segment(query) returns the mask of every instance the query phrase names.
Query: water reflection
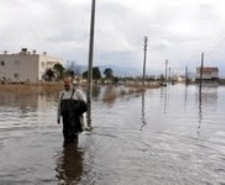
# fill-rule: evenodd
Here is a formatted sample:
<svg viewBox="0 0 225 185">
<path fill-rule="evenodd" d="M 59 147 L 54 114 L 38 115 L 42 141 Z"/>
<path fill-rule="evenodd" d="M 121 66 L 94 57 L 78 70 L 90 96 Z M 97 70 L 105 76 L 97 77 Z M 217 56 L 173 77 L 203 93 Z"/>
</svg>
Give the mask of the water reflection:
<svg viewBox="0 0 225 185">
<path fill-rule="evenodd" d="M 215 112 L 217 108 L 218 95 L 218 91 L 217 87 L 209 87 L 205 86 L 200 89 L 198 89 L 198 96 L 195 96 L 199 98 L 195 101 L 198 102 L 198 111 L 199 117 L 197 130 L 198 138 L 200 135 L 200 131 L 203 118 L 203 108 L 206 109 L 204 110 L 210 114 L 214 114 L 212 113 Z"/>
<path fill-rule="evenodd" d="M 17 86 L 13 86 L 9 88 L 5 87 L 5 89 L 1 89 L 0 98 L 0 104 L 2 108 L 7 107 L 11 107 L 19 109 L 21 111 L 22 115 L 29 112 L 35 112 L 41 110 L 45 107 L 46 107 L 49 102 L 52 103 L 55 99 L 57 95 L 57 91 L 50 89 L 43 89 L 38 86 L 30 87 Z"/>
<path fill-rule="evenodd" d="M 163 111 L 165 117 L 167 114 L 167 108 L 168 104 L 167 106 L 168 100 L 168 95 L 167 88 L 169 87 L 166 86 L 164 87 L 162 87 L 160 93 L 161 104 L 162 102 L 163 104 Z"/>
<path fill-rule="evenodd" d="M 145 91 L 143 91 L 142 94 L 142 125 L 140 129 L 140 131 L 142 131 L 144 127 L 147 123 L 146 124 L 145 111 Z"/>
<path fill-rule="evenodd" d="M 117 94 L 116 93 L 116 87 L 114 85 L 110 85 L 106 87 L 103 97 L 103 101 L 108 105 L 111 106 L 115 103 Z"/>
<path fill-rule="evenodd" d="M 224 142 L 225 136 L 224 119 L 225 87 L 207 89 L 203 88 L 202 97 L 199 97 L 198 87 L 191 85 L 186 88 L 178 84 L 174 86 L 163 87 L 159 89 L 146 91 L 141 97 L 135 99 L 136 95 L 127 94 L 117 88 L 115 93 L 122 92 L 118 95 L 124 95 L 124 100 L 118 97 L 115 104 L 109 108 L 102 103 L 102 96 L 107 91 L 115 91 L 114 87 L 103 86 L 98 101 L 94 102 L 94 111 L 92 115 L 94 130 L 81 135 L 84 147 L 81 151 L 72 145 L 61 148 L 61 128 L 55 123 L 56 107 L 55 96 L 59 91 L 41 95 L 36 93 L 15 95 L 11 92 L 0 93 L 0 118 L 1 134 L 0 147 L 1 151 L 0 170 L 0 184 L 6 184 L 8 179 L 16 179 L 15 184 L 113 184 L 151 184 L 212 184 L 225 182 L 224 175 Z M 34 113 L 26 115 L 26 119 L 22 118 L 15 113 L 22 103 L 24 107 L 37 106 Z M 201 134 L 201 139 L 196 139 L 197 131 Z M 56 158 L 52 158 L 58 151 L 60 147 L 59 153 Z M 143 131 L 137 133 L 137 127 Z M 184 114 L 184 104 L 187 108 Z M 151 96 L 147 96 L 149 91 L 151 92 Z M 164 111 L 166 117 L 162 116 Z"/>
<path fill-rule="evenodd" d="M 83 152 L 78 149 L 73 145 L 75 144 L 68 144 L 63 146 L 63 149 L 62 153 L 56 162 L 56 172 L 57 172 L 56 176 L 59 182 L 59 184 L 68 185 L 73 184 L 77 184 L 81 179 L 83 172 Z"/>
<path fill-rule="evenodd" d="M 205 86 L 207 87 L 202 87 L 201 91 L 199 90 L 197 98 L 200 100 L 203 105 L 203 107 L 211 107 L 215 108 L 217 107 L 218 93 L 218 88 L 216 87 L 209 87 Z"/>
<path fill-rule="evenodd" d="M 22 94 L 15 92 L 17 93 L 7 93 L 1 92 L 0 97 L 0 103 L 1 107 L 16 107 L 20 109 L 22 113 L 26 113 L 32 111 L 32 112 L 36 111 L 37 107 L 37 95 L 31 94 Z"/>
<path fill-rule="evenodd" d="M 188 90 L 188 85 L 185 85 L 185 89 L 184 98 L 184 112 L 186 112 L 187 104 L 187 98 L 188 94 L 187 96 L 188 92 L 187 94 Z"/>
<path fill-rule="evenodd" d="M 93 87 L 92 94 L 93 100 L 97 101 L 99 98 L 101 91 L 101 86 L 99 85 L 94 85 Z"/>
<path fill-rule="evenodd" d="M 202 112 L 202 92 L 203 91 L 199 90 L 199 107 L 198 105 L 199 111 L 199 118 L 198 122 L 199 124 L 197 128 L 197 132 L 199 138 L 200 135 L 200 132 L 203 115 Z"/>
</svg>

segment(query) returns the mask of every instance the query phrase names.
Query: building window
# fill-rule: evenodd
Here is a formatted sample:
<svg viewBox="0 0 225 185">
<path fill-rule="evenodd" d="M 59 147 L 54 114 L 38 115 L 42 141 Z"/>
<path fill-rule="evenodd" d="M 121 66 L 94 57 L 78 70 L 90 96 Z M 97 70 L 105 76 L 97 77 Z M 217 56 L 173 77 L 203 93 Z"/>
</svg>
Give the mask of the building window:
<svg viewBox="0 0 225 185">
<path fill-rule="evenodd" d="M 42 62 L 41 65 L 43 68 L 45 66 L 45 62 Z"/>
<path fill-rule="evenodd" d="M 5 61 L 1 61 L 1 66 L 5 66 Z"/>
<path fill-rule="evenodd" d="M 50 67 L 52 67 L 54 63 L 55 62 L 50 62 L 52 61 L 48 62 L 47 61 L 47 66 Z"/>
<path fill-rule="evenodd" d="M 19 76 L 16 72 L 14 75 L 14 78 L 18 78 Z"/>
</svg>

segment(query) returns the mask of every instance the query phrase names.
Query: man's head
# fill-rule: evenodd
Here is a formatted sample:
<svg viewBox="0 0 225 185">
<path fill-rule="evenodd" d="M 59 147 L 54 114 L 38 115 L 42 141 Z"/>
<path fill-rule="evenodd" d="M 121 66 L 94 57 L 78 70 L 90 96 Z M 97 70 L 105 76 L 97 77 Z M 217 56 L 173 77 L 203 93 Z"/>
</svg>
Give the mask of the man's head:
<svg viewBox="0 0 225 185">
<path fill-rule="evenodd" d="M 68 76 L 64 77 L 64 89 L 66 90 L 70 90 L 73 86 L 73 80 L 71 76 Z"/>
</svg>

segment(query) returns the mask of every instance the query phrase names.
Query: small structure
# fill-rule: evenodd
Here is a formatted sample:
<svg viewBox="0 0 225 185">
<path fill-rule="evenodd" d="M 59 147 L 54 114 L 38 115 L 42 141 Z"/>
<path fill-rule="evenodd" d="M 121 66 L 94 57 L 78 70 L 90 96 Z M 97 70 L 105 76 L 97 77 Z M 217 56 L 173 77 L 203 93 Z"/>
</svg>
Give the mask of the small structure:
<svg viewBox="0 0 225 185">
<path fill-rule="evenodd" d="M 219 69 L 216 67 L 203 67 L 202 70 L 202 79 L 205 80 L 217 80 L 219 77 Z M 201 69 L 199 66 L 196 70 L 196 80 L 199 80 L 200 79 Z"/>
<path fill-rule="evenodd" d="M 27 82 L 25 81 L 33 82 L 37 82 L 44 79 L 43 78 L 44 74 L 45 74 L 47 69 L 52 69 L 55 64 L 59 62 L 62 66 L 63 64 L 64 60 L 56 57 L 48 56 L 46 52 L 44 52 L 41 54 L 37 54 L 36 50 L 31 51 L 33 52 L 28 52 L 27 48 L 22 48 L 22 50 L 18 53 L 14 54 L 10 54 L 6 51 L 5 50 L 3 54 L 0 54 L 0 80 L 3 80 L 9 82 Z"/>
</svg>

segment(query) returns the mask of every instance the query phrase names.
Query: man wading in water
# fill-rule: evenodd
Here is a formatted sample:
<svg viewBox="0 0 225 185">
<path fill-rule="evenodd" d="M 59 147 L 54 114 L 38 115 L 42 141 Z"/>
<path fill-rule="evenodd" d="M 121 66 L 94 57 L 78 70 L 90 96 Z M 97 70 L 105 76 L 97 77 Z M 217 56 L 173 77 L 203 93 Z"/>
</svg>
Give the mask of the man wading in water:
<svg viewBox="0 0 225 185">
<path fill-rule="evenodd" d="M 78 136 L 84 129 L 84 118 L 83 113 L 87 111 L 87 107 L 86 103 L 85 98 L 82 92 L 74 87 L 73 86 L 73 80 L 71 76 L 66 76 L 64 79 L 64 90 L 61 91 L 59 95 L 58 111 L 57 116 L 57 123 L 59 124 L 61 123 L 60 118 L 62 115 L 63 129 L 64 143 L 77 143 L 78 141 Z"/>
</svg>

